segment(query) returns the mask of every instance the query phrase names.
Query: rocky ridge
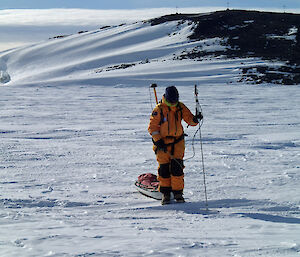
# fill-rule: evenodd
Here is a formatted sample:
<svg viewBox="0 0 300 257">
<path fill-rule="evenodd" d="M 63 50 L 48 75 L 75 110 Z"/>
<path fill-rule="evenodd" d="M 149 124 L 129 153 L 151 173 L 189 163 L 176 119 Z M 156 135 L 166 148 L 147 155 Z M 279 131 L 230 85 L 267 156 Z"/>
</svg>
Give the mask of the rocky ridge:
<svg viewBox="0 0 300 257">
<path fill-rule="evenodd" d="M 196 47 L 189 51 L 184 51 L 177 59 L 195 59 L 200 61 L 205 58 L 211 57 L 234 58 L 244 58 L 257 57 L 277 64 L 268 66 L 264 64 L 241 69 L 242 73 L 240 81 L 258 84 L 263 83 L 270 83 L 288 85 L 300 84 L 300 14 L 266 12 L 239 10 L 225 10 L 204 14 L 175 14 L 163 16 L 150 21 L 153 26 L 159 24 L 170 21 L 189 21 L 195 24 L 193 32 L 189 37 L 191 41 L 201 41 L 210 39 L 215 40 L 219 40 L 223 47 L 215 51 L 207 51 L 201 47 Z"/>
</svg>

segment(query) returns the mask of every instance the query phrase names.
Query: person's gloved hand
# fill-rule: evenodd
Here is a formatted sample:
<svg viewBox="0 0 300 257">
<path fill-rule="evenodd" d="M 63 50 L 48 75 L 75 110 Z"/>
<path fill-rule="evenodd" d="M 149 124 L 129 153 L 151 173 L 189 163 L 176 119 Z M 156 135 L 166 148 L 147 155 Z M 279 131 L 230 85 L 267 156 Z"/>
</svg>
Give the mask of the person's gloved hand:
<svg viewBox="0 0 300 257">
<path fill-rule="evenodd" d="M 197 123 L 203 119 L 203 116 L 201 112 L 200 112 L 194 116 L 193 120 L 196 124 Z"/>
<path fill-rule="evenodd" d="M 155 142 L 154 143 L 155 146 L 157 146 L 158 150 L 161 150 L 166 152 L 167 151 L 167 147 L 166 144 L 165 144 L 163 139 L 161 139 Z"/>
</svg>

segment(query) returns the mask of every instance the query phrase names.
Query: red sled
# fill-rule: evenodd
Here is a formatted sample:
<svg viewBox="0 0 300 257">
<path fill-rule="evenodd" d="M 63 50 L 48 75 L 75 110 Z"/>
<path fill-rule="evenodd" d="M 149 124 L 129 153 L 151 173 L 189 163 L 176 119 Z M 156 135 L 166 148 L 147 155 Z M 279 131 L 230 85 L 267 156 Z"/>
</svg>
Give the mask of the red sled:
<svg viewBox="0 0 300 257">
<path fill-rule="evenodd" d="M 161 194 L 158 190 L 159 182 L 156 175 L 151 173 L 147 173 L 139 175 L 137 180 L 135 183 L 135 185 L 137 189 L 140 193 L 144 195 L 155 199 L 160 200 L 162 199 L 162 192 Z"/>
</svg>

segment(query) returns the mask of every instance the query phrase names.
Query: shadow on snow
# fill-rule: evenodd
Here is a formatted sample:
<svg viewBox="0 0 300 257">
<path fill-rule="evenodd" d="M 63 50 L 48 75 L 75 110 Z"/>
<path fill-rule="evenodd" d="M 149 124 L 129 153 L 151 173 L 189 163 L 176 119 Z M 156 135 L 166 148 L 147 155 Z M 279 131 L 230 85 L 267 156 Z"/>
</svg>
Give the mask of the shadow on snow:
<svg viewBox="0 0 300 257">
<path fill-rule="evenodd" d="M 222 199 L 220 200 L 214 200 L 208 201 L 208 210 L 206 209 L 205 202 L 202 201 L 198 202 L 187 202 L 183 204 L 178 204 L 176 203 L 168 205 L 160 206 L 148 207 L 145 209 L 152 210 L 167 210 L 182 211 L 188 214 L 214 215 L 222 212 L 221 209 L 225 209 L 243 207 L 257 207 L 257 211 L 263 211 L 266 213 L 244 212 L 232 212 L 228 215 L 233 216 L 237 216 L 251 218 L 257 220 L 279 223 L 294 224 L 300 224 L 300 218 L 290 217 L 270 214 L 270 212 L 280 212 L 284 211 L 288 216 L 291 212 L 294 214 L 300 214 L 300 210 L 298 207 L 280 206 L 267 200 L 259 200 L 237 199 Z M 276 207 L 267 208 L 265 207 L 271 205 L 276 205 Z"/>
</svg>

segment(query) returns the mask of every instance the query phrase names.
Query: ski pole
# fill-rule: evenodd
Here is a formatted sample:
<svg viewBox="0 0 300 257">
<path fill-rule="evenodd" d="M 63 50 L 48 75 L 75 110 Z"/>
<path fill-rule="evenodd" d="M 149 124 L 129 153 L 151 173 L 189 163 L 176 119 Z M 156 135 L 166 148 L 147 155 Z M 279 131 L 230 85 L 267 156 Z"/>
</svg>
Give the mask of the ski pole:
<svg viewBox="0 0 300 257">
<path fill-rule="evenodd" d="M 153 83 L 153 85 L 152 83 L 150 87 L 153 88 L 156 102 L 156 104 L 158 104 L 158 100 L 156 90 L 157 84 Z"/>
<path fill-rule="evenodd" d="M 203 181 L 204 187 L 205 199 L 206 211 L 208 211 L 208 202 L 207 193 L 206 182 L 206 178 L 204 162 L 203 146 L 202 139 L 201 129 L 200 120 L 199 121 L 199 127 L 200 143 L 201 150 L 202 164 Z M 195 85 L 195 93 L 196 109 L 196 114 L 197 116 L 200 112 L 201 108 L 198 98 L 198 94 L 197 85 Z"/>
</svg>

